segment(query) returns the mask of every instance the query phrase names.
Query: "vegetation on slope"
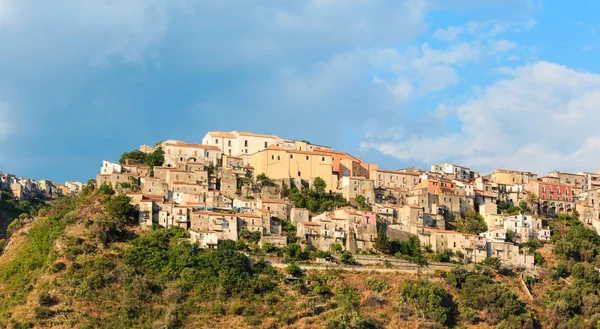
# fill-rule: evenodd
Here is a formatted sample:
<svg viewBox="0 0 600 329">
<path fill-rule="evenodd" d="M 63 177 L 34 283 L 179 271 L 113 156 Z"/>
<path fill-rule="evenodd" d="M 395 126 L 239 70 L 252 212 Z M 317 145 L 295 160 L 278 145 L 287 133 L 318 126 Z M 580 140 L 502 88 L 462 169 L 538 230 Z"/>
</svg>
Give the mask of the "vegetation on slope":
<svg viewBox="0 0 600 329">
<path fill-rule="evenodd" d="M 554 229 L 558 255 L 564 264 L 545 302 L 547 313 L 527 305 L 511 285 L 520 282 L 519 276 L 500 276 L 485 266 L 469 270 L 460 268 L 434 276 L 413 275 L 393 273 L 325 271 L 304 271 L 295 263 L 329 255 L 293 244 L 281 249 L 267 244 L 259 249 L 253 234 L 244 234 L 240 242 L 225 241 L 216 249 L 201 249 L 189 244 L 187 231 L 176 228 L 141 228 L 134 223 L 129 199 L 106 187 L 95 190 L 90 183 L 79 196 L 69 196 L 56 202 L 46 214 L 15 233 L 0 260 L 0 323 L 15 328 L 49 326 L 88 328 L 210 328 L 221 327 L 244 328 L 366 328 L 427 327 L 496 326 L 500 328 L 535 328 L 544 325 L 575 327 L 592 324 L 600 304 L 596 287 L 600 281 L 593 266 L 600 247 L 598 240 L 584 227 L 571 221 Z M 376 243 L 382 251 L 420 259 L 427 255 L 413 240 L 402 243 L 380 238 Z M 279 253 L 290 265 L 283 271 L 276 270 L 259 258 L 261 253 Z M 542 283 L 530 282 L 535 291 Z"/>
<path fill-rule="evenodd" d="M 311 212 L 316 214 L 346 206 L 347 202 L 341 194 L 337 193 L 325 193 L 326 184 L 324 180 L 318 177 L 314 179 L 311 188 L 306 188 L 299 190 L 295 188 L 291 189 L 289 193 L 289 199 L 297 208 L 306 208 Z"/>
<path fill-rule="evenodd" d="M 35 216 L 39 210 L 45 207 L 45 203 L 40 199 L 24 200 L 19 200 L 14 198 L 12 191 L 0 189 L 0 240 L 8 236 L 7 228 L 13 221 L 23 215 L 22 220 L 24 217 Z"/>
</svg>

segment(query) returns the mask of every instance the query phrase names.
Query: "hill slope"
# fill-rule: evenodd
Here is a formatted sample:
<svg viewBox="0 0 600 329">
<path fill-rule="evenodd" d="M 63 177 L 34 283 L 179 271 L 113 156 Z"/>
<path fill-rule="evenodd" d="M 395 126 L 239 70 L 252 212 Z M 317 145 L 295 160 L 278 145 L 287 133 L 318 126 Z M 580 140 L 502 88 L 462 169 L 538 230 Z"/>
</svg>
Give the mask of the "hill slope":
<svg viewBox="0 0 600 329">
<path fill-rule="evenodd" d="M 484 266 L 471 272 L 461 268 L 431 276 L 388 273 L 357 273 L 332 270 L 304 273 L 292 264 L 281 273 L 258 258 L 250 258 L 244 253 L 261 254 L 243 244 L 239 252 L 240 244 L 226 242 L 214 250 L 200 250 L 187 243 L 187 233 L 182 229 L 144 228 L 130 224 L 131 212 L 127 197 L 110 195 L 88 187 L 79 196 L 67 197 L 55 202 L 46 215 L 25 226 L 13 235 L 0 258 L 0 324 L 14 328 L 42 327 L 115 328 L 413 328 L 459 327 L 484 328 L 495 326 L 503 328 L 532 328 L 549 325 L 544 306 L 532 303 L 523 287 L 519 275 L 501 276 Z M 543 282 L 534 286 L 535 297 L 540 299 Z M 291 273 L 295 278 L 285 278 Z"/>
</svg>

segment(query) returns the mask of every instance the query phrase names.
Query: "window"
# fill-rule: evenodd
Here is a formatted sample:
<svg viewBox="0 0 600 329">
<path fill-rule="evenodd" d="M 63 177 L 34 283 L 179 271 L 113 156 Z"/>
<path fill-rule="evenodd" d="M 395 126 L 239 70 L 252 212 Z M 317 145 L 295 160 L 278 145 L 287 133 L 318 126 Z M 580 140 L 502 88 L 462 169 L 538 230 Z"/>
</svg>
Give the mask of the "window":
<svg viewBox="0 0 600 329">
<path fill-rule="evenodd" d="M 280 160 L 280 156 L 277 156 L 277 160 Z"/>
<path fill-rule="evenodd" d="M 272 160 L 276 159 L 275 158 L 274 154 L 273 156 L 272 154 Z"/>
<path fill-rule="evenodd" d="M 247 147 L 248 147 L 248 140 L 245 140 L 244 142 L 244 146 Z"/>
<path fill-rule="evenodd" d="M 246 149 L 243 151 L 247 154 L 248 153 L 248 149 Z"/>
<path fill-rule="evenodd" d="M 215 139 L 215 144 L 218 144 L 218 139 Z"/>
<path fill-rule="evenodd" d="M 268 147 L 268 143 L 266 142 L 264 142 L 264 148 L 267 148 Z"/>
<path fill-rule="evenodd" d="M 209 157 L 209 152 L 207 150 L 206 155 L 206 157 Z"/>
<path fill-rule="evenodd" d="M 307 160 L 309 160 L 309 156 L 307 154 L 306 159 Z"/>
<path fill-rule="evenodd" d="M 229 155 L 233 154 L 232 153 L 231 149 L 229 149 L 228 152 Z"/>
<path fill-rule="evenodd" d="M 301 176 L 301 172 L 299 170 L 298 175 L 299 176 Z"/>
<path fill-rule="evenodd" d="M 228 146 L 231 147 L 231 140 L 228 141 Z"/>
<path fill-rule="evenodd" d="M 325 161 L 325 157 L 322 157 L 322 161 L 324 162 Z"/>
<path fill-rule="evenodd" d="M 294 157 L 294 155 L 292 154 L 290 154 L 290 159 L 293 159 Z"/>
</svg>

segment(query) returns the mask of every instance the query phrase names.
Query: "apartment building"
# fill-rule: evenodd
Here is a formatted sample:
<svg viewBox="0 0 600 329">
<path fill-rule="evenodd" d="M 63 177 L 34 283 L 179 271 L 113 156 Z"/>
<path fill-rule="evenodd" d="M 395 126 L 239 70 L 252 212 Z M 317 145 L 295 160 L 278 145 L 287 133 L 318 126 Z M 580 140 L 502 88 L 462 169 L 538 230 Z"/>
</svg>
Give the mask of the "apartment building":
<svg viewBox="0 0 600 329">
<path fill-rule="evenodd" d="M 467 181 L 474 177 L 472 177 L 471 169 L 463 166 L 447 163 L 442 163 L 440 164 L 436 164 L 431 166 L 431 172 L 438 173 L 442 175 L 446 178 L 455 179 L 465 181 Z"/>
<path fill-rule="evenodd" d="M 257 152 L 252 155 L 252 164 L 257 174 L 263 173 L 268 177 L 272 179 L 282 179 L 300 187 L 303 182 L 310 183 L 316 178 L 319 177 L 325 181 L 327 191 L 335 191 L 337 187 L 337 175 L 333 172 L 332 158 L 314 151 L 308 151 L 288 150 L 271 144 L 267 149 Z"/>
</svg>

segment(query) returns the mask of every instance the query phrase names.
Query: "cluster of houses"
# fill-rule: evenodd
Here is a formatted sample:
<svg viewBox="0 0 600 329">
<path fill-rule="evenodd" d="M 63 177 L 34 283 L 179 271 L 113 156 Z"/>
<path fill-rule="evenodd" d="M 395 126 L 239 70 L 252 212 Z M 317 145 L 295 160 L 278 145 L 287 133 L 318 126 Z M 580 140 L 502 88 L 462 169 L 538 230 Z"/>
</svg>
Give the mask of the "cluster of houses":
<svg viewBox="0 0 600 329">
<path fill-rule="evenodd" d="M 75 194 L 81 191 L 83 184 L 80 182 L 66 182 L 65 184 L 61 184 L 47 180 L 38 180 L 22 177 L 18 177 L 12 174 L 4 173 L 0 171 L 0 189 L 8 190 L 12 191 L 14 198 L 25 200 L 37 198 L 39 199 L 46 200 L 54 199 L 69 194 Z"/>
<path fill-rule="evenodd" d="M 193 242 L 203 247 L 213 246 L 224 240 L 238 240 L 241 231 L 260 232 L 262 242 L 282 246 L 288 243 L 282 228 L 287 221 L 295 225 L 300 242 L 330 252 L 335 244 L 353 253 L 373 249 L 378 232 L 384 228 L 390 238 L 406 239 L 410 235 L 416 235 L 423 245 L 427 245 L 437 252 L 450 250 L 470 261 L 477 262 L 489 257 L 498 257 L 507 265 L 522 267 L 534 266 L 534 256 L 519 248 L 519 243 L 534 238 L 547 241 L 551 236 L 548 228 L 543 227 L 538 215 L 572 214 L 577 210 L 582 221 L 600 230 L 600 218 L 598 194 L 600 187 L 600 172 L 571 174 L 554 171 L 545 176 L 523 171 L 497 169 L 486 177 L 463 166 L 446 163 L 432 165 L 429 171 L 413 168 L 385 170 L 346 153 L 305 141 L 287 140 L 277 136 L 235 131 L 231 132 L 208 132 L 198 145 L 170 139 L 160 144 L 164 154 L 164 165 L 151 168 L 138 164 L 121 164 L 104 161 L 96 180 L 98 185 L 109 183 L 119 192 L 129 195 L 137 209 L 140 225 L 178 226 L 189 230 Z M 326 182 L 326 192 L 341 193 L 351 206 L 320 213 L 311 213 L 306 209 L 298 208 L 280 193 L 285 188 L 309 188 L 317 177 Z M 478 212 L 485 220 L 489 231 L 476 235 L 447 230 L 447 223 L 465 216 L 470 211 Z M 498 213 L 498 204 L 517 204 L 527 202 L 535 215 L 511 215 Z M 142 144 L 140 151 L 151 154 L 156 148 Z"/>
</svg>

